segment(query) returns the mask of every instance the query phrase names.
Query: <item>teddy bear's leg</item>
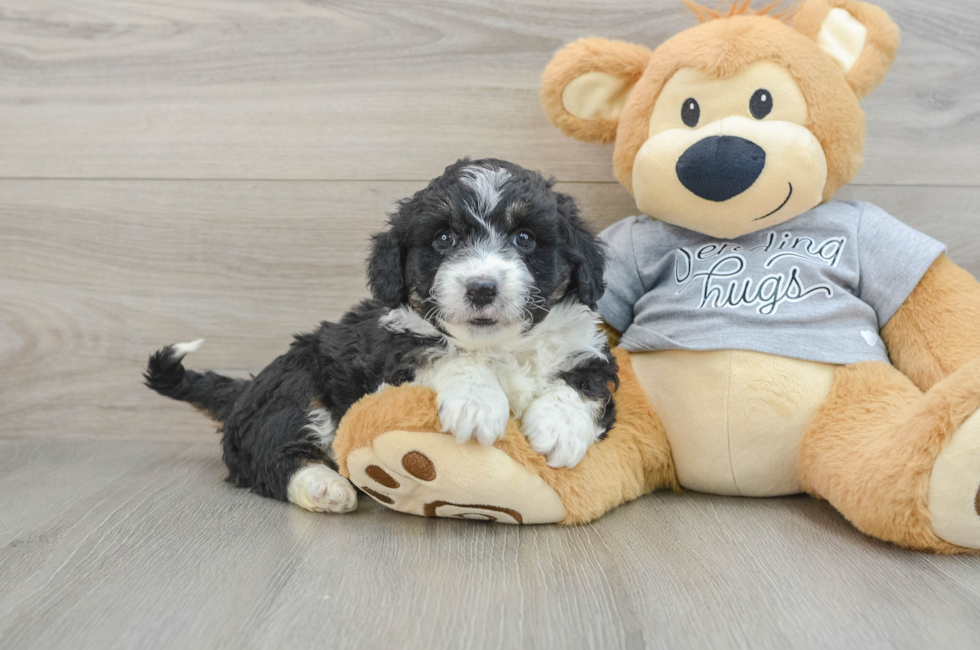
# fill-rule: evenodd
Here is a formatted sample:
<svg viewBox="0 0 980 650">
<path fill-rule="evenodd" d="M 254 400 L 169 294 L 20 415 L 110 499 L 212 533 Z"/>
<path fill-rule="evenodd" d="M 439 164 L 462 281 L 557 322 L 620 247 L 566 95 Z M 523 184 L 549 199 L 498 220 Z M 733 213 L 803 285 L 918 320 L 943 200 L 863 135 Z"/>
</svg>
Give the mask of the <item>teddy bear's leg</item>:
<svg viewBox="0 0 980 650">
<path fill-rule="evenodd" d="M 883 363 L 869 362 L 838 368 L 831 392 L 814 417 L 801 443 L 801 468 L 803 485 L 810 493 L 826 499 L 864 533 L 910 548 L 941 553 L 974 552 L 980 548 L 980 397 L 980 359 L 967 364 L 923 393 L 900 371 Z"/>
<path fill-rule="evenodd" d="M 620 385 L 613 395 L 617 409 L 617 424 L 605 437 L 590 448 L 582 462 L 570 469 L 549 467 L 545 458 L 532 450 L 513 419 L 508 425 L 505 437 L 489 448 L 474 441 L 460 445 L 451 434 L 441 433 L 434 392 L 418 386 L 400 386 L 367 396 L 353 406 L 341 423 L 333 446 L 341 473 L 379 503 L 401 512 L 429 516 L 484 519 L 509 523 L 579 523 L 595 519 L 612 508 L 654 490 L 677 486 L 669 447 L 662 425 L 639 385 L 626 351 L 614 350 L 620 367 Z"/>
<path fill-rule="evenodd" d="M 567 515 L 562 524 L 583 523 L 594 519 L 615 507 L 656 490 L 680 489 L 665 429 L 634 371 L 630 354 L 617 347 L 613 351 L 619 367 L 619 387 L 613 394 L 617 416 L 616 423 L 605 438 L 592 446 L 581 463 L 570 469 L 557 469 L 549 467 L 542 457 L 530 451 L 523 437 L 514 440 L 517 446 L 507 451 L 512 457 L 524 459 L 560 495 L 566 507 Z"/>
</svg>

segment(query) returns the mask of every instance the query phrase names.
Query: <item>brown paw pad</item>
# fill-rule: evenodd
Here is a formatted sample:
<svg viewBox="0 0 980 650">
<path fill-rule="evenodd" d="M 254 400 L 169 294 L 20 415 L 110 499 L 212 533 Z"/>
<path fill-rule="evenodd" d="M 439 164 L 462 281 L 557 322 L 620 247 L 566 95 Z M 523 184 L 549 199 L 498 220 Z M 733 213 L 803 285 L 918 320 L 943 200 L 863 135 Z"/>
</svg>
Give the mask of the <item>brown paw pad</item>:
<svg viewBox="0 0 980 650">
<path fill-rule="evenodd" d="M 418 451 L 410 451 L 402 456 L 401 463 L 406 472 L 418 479 L 429 482 L 436 478 L 436 471 L 433 462 L 425 455 Z"/>
<path fill-rule="evenodd" d="M 382 503 L 389 505 L 393 504 L 394 500 L 389 497 L 374 490 L 370 488 L 365 486 L 361 486 L 361 490 L 376 500 Z"/>
<path fill-rule="evenodd" d="M 379 484 L 390 489 L 396 489 L 400 487 L 400 484 L 384 470 L 380 467 L 376 465 L 371 465 L 365 468 L 365 474 Z"/>
<path fill-rule="evenodd" d="M 406 472 L 419 480 L 430 481 L 434 480 L 436 473 L 434 465 L 428 457 L 417 451 L 410 451 L 402 456 L 401 463 Z M 392 490 L 398 490 L 401 486 L 400 482 L 381 467 L 375 464 L 371 464 L 364 468 L 364 473 L 367 477 L 380 486 Z M 361 485 L 361 490 L 376 500 L 386 505 L 391 505 L 395 503 L 393 498 L 371 487 Z"/>
</svg>

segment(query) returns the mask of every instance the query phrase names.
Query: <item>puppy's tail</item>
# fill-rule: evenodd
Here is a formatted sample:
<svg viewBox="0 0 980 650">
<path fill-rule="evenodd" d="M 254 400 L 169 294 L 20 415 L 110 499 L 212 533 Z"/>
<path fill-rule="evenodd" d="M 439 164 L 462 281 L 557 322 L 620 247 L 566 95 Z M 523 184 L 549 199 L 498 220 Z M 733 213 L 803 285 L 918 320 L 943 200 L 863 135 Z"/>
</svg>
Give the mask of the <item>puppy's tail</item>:
<svg viewBox="0 0 980 650">
<path fill-rule="evenodd" d="M 184 369 L 181 361 L 186 355 L 199 349 L 203 343 L 203 338 L 192 342 L 174 344 L 161 349 L 149 357 L 147 368 L 144 374 L 145 385 L 160 394 L 176 400 L 188 402 L 217 421 L 224 422 L 230 414 L 235 402 L 251 380 L 234 379 L 210 371 L 202 373 Z"/>
</svg>

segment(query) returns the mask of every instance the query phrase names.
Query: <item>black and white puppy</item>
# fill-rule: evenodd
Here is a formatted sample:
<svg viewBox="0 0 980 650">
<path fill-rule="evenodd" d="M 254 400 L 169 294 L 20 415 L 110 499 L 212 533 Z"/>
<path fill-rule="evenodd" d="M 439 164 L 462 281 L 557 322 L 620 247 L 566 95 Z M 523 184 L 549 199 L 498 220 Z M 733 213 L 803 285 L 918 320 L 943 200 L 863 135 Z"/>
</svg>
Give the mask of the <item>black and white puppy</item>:
<svg viewBox="0 0 980 650">
<path fill-rule="evenodd" d="M 415 195 L 401 202 L 386 231 L 373 236 L 367 276 L 374 299 L 362 302 L 337 323 L 324 322 L 312 333 L 297 335 L 290 349 L 249 381 L 185 370 L 180 360 L 201 342 L 170 345 L 149 358 L 146 385 L 163 395 L 191 403 L 221 423 L 224 460 L 234 484 L 314 511 L 345 512 L 356 507 L 356 489 L 337 473 L 331 447 L 337 423 L 356 400 L 385 386 L 413 382 L 436 391 L 442 427 L 462 442 L 474 439 L 487 446 L 502 438 L 509 417 L 519 418 L 529 445 L 555 467 L 573 467 L 614 422 L 615 413 L 609 387 L 617 381 L 617 367 L 593 310 L 603 291 L 604 253 L 570 197 L 552 190 L 553 181 L 504 160 L 460 160 Z"/>
</svg>

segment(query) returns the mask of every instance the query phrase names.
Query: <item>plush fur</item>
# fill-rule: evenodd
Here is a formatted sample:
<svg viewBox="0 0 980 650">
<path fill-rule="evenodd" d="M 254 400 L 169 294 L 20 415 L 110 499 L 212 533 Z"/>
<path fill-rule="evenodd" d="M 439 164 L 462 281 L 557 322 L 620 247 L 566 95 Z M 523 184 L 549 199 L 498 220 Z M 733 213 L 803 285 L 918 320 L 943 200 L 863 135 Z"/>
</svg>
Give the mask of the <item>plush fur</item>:
<svg viewBox="0 0 980 650">
<path fill-rule="evenodd" d="M 223 452 L 231 483 L 314 510 L 349 511 L 352 488 L 345 489 L 326 468 L 335 468 L 332 445 L 336 425 L 356 401 L 384 386 L 416 382 L 438 392 L 442 430 L 452 430 L 462 443 L 473 437 L 488 446 L 503 436 L 511 412 L 528 420 L 525 432 L 534 447 L 556 466 L 573 466 L 616 420 L 611 391 L 617 382 L 616 363 L 597 327 L 598 318 L 592 310 L 602 294 L 603 253 L 595 237 L 580 218 L 573 199 L 552 189 L 553 182 L 511 163 L 497 160 L 460 160 L 410 199 L 401 202 L 386 231 L 374 236 L 367 274 L 374 298 L 358 305 L 337 323 L 323 322 L 314 332 L 298 335 L 289 350 L 249 381 L 186 370 L 180 360 L 201 342 L 166 347 L 149 358 L 146 385 L 165 396 L 191 403 L 221 423 Z M 578 415 L 556 426 L 534 426 L 534 413 L 549 413 L 556 395 Z"/>
<path fill-rule="evenodd" d="M 648 64 L 652 51 L 645 47 L 625 42 L 592 37 L 582 39 L 567 46 L 555 56 L 543 74 L 540 96 L 542 104 L 549 119 L 567 135 L 583 141 L 609 143 L 615 141 L 619 121 L 615 119 L 584 120 L 569 113 L 563 105 L 563 93 L 566 86 L 575 79 L 588 72 L 599 71 L 624 80 L 632 87 L 641 78 Z"/>
<path fill-rule="evenodd" d="M 724 9 L 712 9 L 692 0 L 684 0 L 684 4 L 697 15 L 699 22 L 703 23 L 718 19 L 744 15 L 754 15 L 769 16 L 785 22 L 792 18 L 796 10 L 796 6 L 780 11 L 776 10 L 781 4 L 780 0 L 774 2 L 760 9 L 752 9 L 752 0 L 726 0 Z"/>
<path fill-rule="evenodd" d="M 883 10 L 873 5 L 855 0 L 807 0 L 793 16 L 793 28 L 808 38 L 816 40 L 824 21 L 831 10 L 835 8 L 842 8 L 856 18 L 867 30 L 867 40 L 864 48 L 854 67 L 844 75 L 848 84 L 859 98 L 863 99 L 882 82 L 887 74 L 896 55 L 900 39 L 900 30 Z"/>
<path fill-rule="evenodd" d="M 772 17 L 739 16 L 729 19 L 713 21 L 678 34 L 656 49 L 647 72 L 634 88 L 620 121 L 613 161 L 616 178 L 632 192 L 632 164 L 636 154 L 647 138 L 650 115 L 662 87 L 678 69 L 688 67 L 702 70 L 723 78 L 730 76 L 752 63 L 769 60 L 782 64 L 796 79 L 807 101 L 809 115 L 806 125 L 823 147 L 828 166 L 828 175 L 823 200 L 829 200 L 838 189 L 854 178 L 862 165 L 865 133 L 864 116 L 856 97 L 847 85 L 840 69 L 808 39 Z"/>
<path fill-rule="evenodd" d="M 562 499 L 564 523 L 586 521 L 646 491 L 677 485 L 681 456 L 735 476 L 734 457 L 763 494 L 778 477 L 830 502 L 862 532 L 906 547 L 940 553 L 978 553 L 980 544 L 980 284 L 945 257 L 938 258 L 880 334 L 895 365 L 873 362 L 842 366 L 772 357 L 749 351 L 650 351 L 632 357 L 618 350 L 621 385 L 614 394 L 618 423 L 573 469 L 550 469 L 518 434 L 515 421 L 494 448 L 506 452 L 492 500 L 480 501 L 465 475 L 455 472 L 458 446 L 439 445 L 438 464 L 413 486 L 413 498 L 435 497 L 441 505 L 456 486 L 470 500 L 444 515 L 466 517 L 507 512 L 511 522 L 521 522 L 520 512 L 506 503 L 520 503 L 524 493 L 507 493 L 508 480 L 524 486 L 542 480 Z M 544 74 L 541 96 L 547 114 L 561 130 L 582 140 L 617 141 L 613 167 L 621 183 L 632 192 L 632 169 L 637 152 L 650 136 L 650 117 L 665 84 L 683 67 L 699 71 L 678 77 L 668 96 L 700 93 L 718 80 L 731 80 L 755 62 L 768 61 L 783 66 L 776 74 L 768 63 L 762 85 L 777 101 L 787 90 L 766 85 L 788 71 L 806 102 L 807 116 L 781 119 L 808 129 L 819 142 L 829 170 L 823 200 L 858 173 L 863 149 L 864 116 L 857 101 L 882 80 L 895 54 L 899 31 L 882 10 L 854 0 L 804 0 L 788 27 L 772 5 L 754 13 L 746 0 L 732 0 L 719 12 L 691 3 L 703 23 L 669 40 L 651 53 L 643 47 L 598 39 L 579 40 L 558 53 Z M 352 472 L 389 507 L 432 516 L 440 515 L 439 507 L 412 510 L 404 493 L 395 494 L 372 482 L 365 459 L 386 457 L 385 473 L 407 483 L 418 478 L 407 453 L 400 464 L 383 450 L 399 437 L 438 429 L 433 393 L 417 388 L 400 388 L 367 397 L 351 409 L 335 445 L 343 472 L 352 470 L 344 459 L 355 458 Z M 711 125 L 728 116 L 726 135 L 745 122 L 765 128 L 764 116 L 747 115 L 743 86 L 732 84 L 739 96 L 724 96 L 733 113 L 715 113 Z M 768 449 L 752 454 L 774 434 L 792 460 L 777 460 L 779 468 L 767 466 Z M 702 434 L 712 445 L 678 445 L 672 460 L 669 435 Z M 411 454 L 424 455 L 433 438 L 418 440 Z M 632 86 L 625 103 L 618 78 Z M 554 509 L 536 521 L 557 521 Z M 678 115 L 657 123 L 669 130 Z M 513 463 L 527 471 L 517 481 Z M 606 326 L 611 342 L 620 335 Z M 824 51 L 819 42 L 835 44 Z M 572 83 L 587 74 L 586 83 Z"/>
<path fill-rule="evenodd" d="M 570 45 L 556 55 L 544 73 L 541 92 L 542 101 L 550 120 L 567 134 L 585 141 L 615 142 L 614 171 L 621 184 L 632 193 L 633 159 L 647 138 L 651 112 L 664 85 L 680 68 L 695 68 L 725 79 L 757 61 L 776 61 L 790 71 L 798 81 L 811 111 L 807 125 L 821 143 L 828 162 L 828 177 L 823 198 L 828 201 L 838 189 L 854 178 L 862 165 L 865 133 L 864 114 L 857 101 L 884 79 L 895 56 L 899 37 L 898 29 L 881 9 L 849 0 L 808 0 L 794 16 L 792 29 L 783 23 L 781 15 L 745 15 L 747 5 L 736 2 L 731 16 L 698 15 L 711 18 L 698 27 L 680 33 L 660 45 L 652 54 L 642 46 L 596 38 L 584 39 Z M 576 77 L 588 71 L 600 71 L 625 80 L 633 87 L 619 120 L 585 121 L 570 115 L 561 104 L 563 89 Z M 868 21 L 868 47 L 847 76 L 813 42 L 824 19 L 832 6 L 842 6 Z"/>
<path fill-rule="evenodd" d="M 939 258 L 880 333 L 895 367 L 873 362 L 836 368 L 832 388 L 810 420 L 800 444 L 800 479 L 809 493 L 826 498 L 865 533 L 911 548 L 937 552 L 976 552 L 958 544 L 977 547 L 980 511 L 977 412 L 980 402 L 980 284 L 944 256 Z M 718 12 L 688 1 L 703 24 L 670 38 L 650 55 L 646 69 L 634 83 L 616 126 L 613 166 L 618 180 L 635 195 L 633 164 L 651 134 L 650 119 L 665 84 L 683 67 L 703 72 L 710 79 L 729 79 L 759 60 L 778 63 L 796 79 L 808 109 L 805 127 L 817 138 L 827 160 L 824 202 L 856 175 L 862 163 L 865 131 L 864 116 L 858 102 L 884 79 L 895 56 L 899 40 L 899 28 L 877 7 L 854 0 L 805 0 L 794 14 L 791 28 L 775 18 L 750 12 L 749 3 L 735 0 Z M 555 74 L 545 73 L 545 83 L 571 83 L 567 70 L 599 70 L 615 76 L 621 72 L 609 58 L 623 57 L 624 46 L 593 40 L 588 51 L 575 44 L 554 57 Z M 840 51 L 847 38 L 825 52 L 820 44 L 824 29 L 842 29 L 844 37 L 856 34 L 848 20 L 859 24 L 866 33 L 861 51 Z M 770 395 L 765 405 L 791 413 L 798 407 L 787 391 Z M 561 111 L 553 105 L 548 112 L 555 124 L 575 137 L 586 128 L 569 129 Z M 772 385 L 759 376 L 744 381 L 766 391 Z M 939 527 L 961 540 L 955 544 L 938 536 Z M 559 97 L 560 88 L 545 88 L 542 97 Z M 960 518 L 952 523 L 939 521 L 951 513 Z"/>
<path fill-rule="evenodd" d="M 974 359 L 923 393 L 903 374 L 891 366 L 872 362 L 839 367 L 833 387 L 804 437 L 800 450 L 803 483 L 808 491 L 831 502 L 845 517 L 866 534 L 913 549 L 942 553 L 980 552 L 951 544 L 939 538 L 933 530 L 928 502 L 930 475 L 939 453 L 966 420 L 980 409 L 980 359 Z"/>
<path fill-rule="evenodd" d="M 954 264 L 947 256 L 942 255 L 932 266 L 906 301 L 882 330 L 881 335 L 889 350 L 892 363 L 913 381 L 921 391 L 927 391 L 970 361 L 980 357 L 980 302 L 976 299 L 980 291 L 980 284 L 971 274 Z"/>
</svg>

